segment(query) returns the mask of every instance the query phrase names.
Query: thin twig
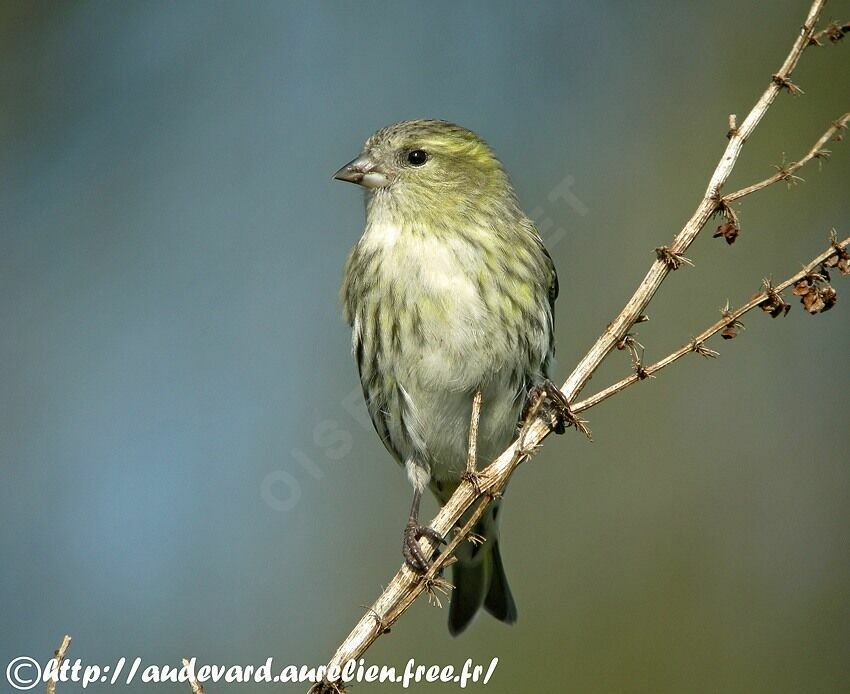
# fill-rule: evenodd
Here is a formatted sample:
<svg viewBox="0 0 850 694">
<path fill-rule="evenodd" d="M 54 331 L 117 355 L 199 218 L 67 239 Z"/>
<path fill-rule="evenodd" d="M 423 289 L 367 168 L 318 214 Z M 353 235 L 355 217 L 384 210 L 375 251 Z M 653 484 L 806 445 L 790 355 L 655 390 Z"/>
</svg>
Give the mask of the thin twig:
<svg viewBox="0 0 850 694">
<path fill-rule="evenodd" d="M 475 480 L 465 478 L 460 485 L 470 496 L 468 503 L 465 498 L 462 502 L 464 513 L 478 500 L 478 504 L 466 520 L 463 526 L 456 531 L 441 553 L 433 559 L 431 566 L 424 575 L 417 575 L 404 565 L 374 604 L 369 609 L 335 655 L 329 666 L 358 656 L 353 654 L 346 658 L 341 654 L 349 642 L 361 653 L 396 622 L 421 594 L 426 592 L 433 596 L 435 589 L 446 592 L 453 587 L 439 575 L 445 567 L 456 561 L 454 553 L 459 544 L 471 537 L 472 530 L 489 505 L 498 495 L 497 489 L 503 488 L 511 471 L 533 452 L 534 446 L 523 445 L 530 428 L 541 423 L 538 417 L 544 398 L 542 392 L 531 405 L 512 451 L 506 474 L 493 477 L 487 473 L 493 465 L 483 471 L 475 473 Z M 473 399 L 471 430 L 473 421 L 476 437 L 470 434 L 467 460 L 475 460 L 474 452 L 477 447 L 477 427 L 481 403 L 480 390 Z M 323 681 L 310 688 L 311 694 L 321 694 L 344 691 L 341 684 Z M 435 519 L 430 526 L 446 536 L 462 514 L 458 514 L 447 526 L 443 520 Z M 445 506 L 458 503 L 456 492 Z M 423 550 L 430 551 L 430 546 L 423 545 Z M 377 621 L 380 627 L 377 631 L 373 625 Z"/>
<path fill-rule="evenodd" d="M 721 190 L 734 167 L 744 145 L 781 91 L 800 92 L 789 79 L 801 55 L 813 36 L 813 30 L 825 0 L 814 0 L 799 34 L 779 71 L 773 76 L 764 92 L 735 132 L 729 132 L 729 141 L 697 209 L 670 245 L 656 249 L 657 258 L 629 301 L 575 368 L 561 389 L 568 401 L 573 400 L 609 353 L 620 343 L 643 314 L 646 307 L 674 266 L 679 267 L 686 261 L 684 254 L 711 216 L 717 212 Z M 444 537 L 476 501 L 481 500 L 469 519 L 478 518 L 491 501 L 497 497 L 518 465 L 532 453 L 551 431 L 550 423 L 536 413 L 533 418 L 529 417 L 517 439 L 494 461 L 476 475 L 477 485 L 465 478 L 429 525 Z M 375 630 L 375 615 L 379 615 L 380 622 L 388 628 L 431 583 L 433 568 L 423 577 L 403 566 L 341 644 L 328 665 L 342 668 L 349 660 L 359 658 L 385 630 Z M 434 563 L 441 566 L 448 562 L 448 555 L 472 528 L 469 520 Z M 339 690 L 332 682 L 314 686 L 312 692 Z M 428 543 L 423 539 L 423 549 L 432 552 Z"/>
<path fill-rule="evenodd" d="M 704 347 L 704 342 L 738 320 L 746 313 L 763 304 L 769 299 L 768 291 L 762 291 L 734 311 L 724 310 L 724 316 L 686 344 L 654 364 L 644 367 L 646 375 L 651 376 L 689 353 L 700 353 L 706 356 L 717 356 L 715 352 Z M 820 267 L 823 262 L 836 255 L 839 249 L 846 249 L 850 244 L 850 236 L 813 259 L 798 272 L 774 287 L 772 291 L 779 293 L 803 279 Z M 595 406 L 619 392 L 643 379 L 637 374 L 633 374 L 581 401 L 572 405 L 573 411 L 577 413 Z"/>
<path fill-rule="evenodd" d="M 46 694 L 55 694 L 57 684 L 59 667 L 64 659 L 72 639 L 68 634 L 64 635 L 59 647 L 54 653 L 54 658 L 56 661 L 56 678 L 49 679 L 46 686 Z"/>
<path fill-rule="evenodd" d="M 846 36 L 850 31 L 850 22 L 841 22 L 833 21 L 822 30 L 814 34 L 810 40 L 809 45 L 813 45 L 822 46 L 821 40 L 825 38 L 831 42 L 836 43 Z"/>
<path fill-rule="evenodd" d="M 805 156 L 796 162 L 792 162 L 786 165 L 776 166 L 777 170 L 775 174 L 759 182 L 723 196 L 720 204 L 727 204 L 765 188 L 779 181 L 786 181 L 790 184 L 800 180 L 794 175 L 797 171 L 814 158 L 823 159 L 828 158 L 830 152 L 821 148 L 842 130 L 846 128 L 850 118 L 850 112 L 847 112 L 835 121 L 831 125 L 816 142 Z"/>
<path fill-rule="evenodd" d="M 824 0 L 814 0 L 801 30 L 779 71 L 773 76 L 764 92 L 741 124 L 731 136 L 723 154 L 711 178 L 705 193 L 694 214 L 667 248 L 673 254 L 682 256 L 717 209 L 720 192 L 736 163 L 744 144 L 749 138 L 783 88 L 790 89 L 790 77 L 812 34 L 813 30 L 824 4 Z M 646 307 L 672 269 L 666 260 L 659 258 L 653 264 L 638 289 L 620 313 L 609 325 L 593 346 L 575 368 L 562 389 L 568 400 L 575 398 L 607 355 L 627 333 Z"/>
<path fill-rule="evenodd" d="M 467 475 L 475 476 L 477 467 L 477 447 L 478 431 L 482 400 L 482 393 L 480 389 L 477 389 L 473 397 L 468 442 L 468 452 L 466 470 Z"/>
<path fill-rule="evenodd" d="M 190 663 L 187 658 L 183 658 L 182 663 L 189 673 L 189 683 L 193 694 L 204 694 L 204 689 L 202 684 L 198 682 L 196 678 L 190 669 Z"/>
</svg>

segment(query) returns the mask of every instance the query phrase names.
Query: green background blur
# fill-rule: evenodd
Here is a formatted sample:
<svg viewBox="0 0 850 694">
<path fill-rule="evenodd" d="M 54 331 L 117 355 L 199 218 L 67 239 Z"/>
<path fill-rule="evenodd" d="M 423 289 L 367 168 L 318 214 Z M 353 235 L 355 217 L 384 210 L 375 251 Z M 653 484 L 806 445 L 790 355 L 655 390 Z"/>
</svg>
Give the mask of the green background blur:
<svg viewBox="0 0 850 694">
<path fill-rule="evenodd" d="M 668 242 L 692 212 L 726 143 L 727 114 L 745 115 L 782 61 L 806 14 L 807 2 L 716 3 L 278 3 L 150 2 L 4 3 L 0 12 L 0 665 L 22 654 L 48 658 L 66 631 L 74 636 L 71 655 L 100 665 L 139 654 L 148 663 L 174 663 L 191 654 L 208 663 L 323 663 L 398 567 L 410 488 L 367 423 L 337 297 L 343 259 L 363 228 L 359 190 L 329 179 L 375 129 L 398 119 L 427 116 L 451 119 L 482 133 L 504 160 L 526 211 L 537 219 L 562 277 L 557 316 L 561 381 L 632 292 L 660 245 Z M 689 358 L 588 413 L 595 443 L 573 433 L 553 440 L 512 481 L 502 517 L 504 558 L 521 613 L 513 629 L 482 616 L 460 639 L 448 637 L 445 613 L 421 601 L 368 652 L 370 663 L 403 665 L 410 656 L 431 664 L 501 661 L 487 692 L 836 692 L 850 682 L 850 455 L 848 451 L 850 281 L 838 277 L 839 304 L 829 313 L 809 318 L 797 303 L 784 320 L 751 313 L 738 340 L 712 343 L 720 359 Z M 688 254 L 697 264 L 670 277 L 638 332 L 652 362 L 718 318 L 717 307 L 749 298 L 766 275 L 782 279 L 824 248 L 830 227 L 850 235 L 850 142 L 830 143 L 831 161 L 802 170 L 805 184 L 773 187 L 741 204 L 742 235 L 732 248 L 705 232 Z M 794 77 L 806 96 L 782 95 L 746 147 L 728 190 L 766 177 L 783 158 L 797 159 L 850 103 L 850 44 L 808 51 Z M 627 354 L 616 351 L 588 388 L 602 387 L 630 370 Z M 207 685 L 207 693 L 270 691 L 271 685 Z M 850 19 L 850 2 L 833 2 L 824 17 Z M 392 690 L 390 686 L 360 684 L 355 691 Z"/>
</svg>

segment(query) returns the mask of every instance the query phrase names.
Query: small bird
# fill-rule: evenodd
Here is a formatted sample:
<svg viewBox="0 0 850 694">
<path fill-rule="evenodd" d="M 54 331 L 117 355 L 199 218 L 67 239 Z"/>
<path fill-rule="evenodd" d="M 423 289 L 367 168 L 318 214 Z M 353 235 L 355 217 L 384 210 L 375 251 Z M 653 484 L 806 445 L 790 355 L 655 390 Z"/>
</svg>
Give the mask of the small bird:
<svg viewBox="0 0 850 694">
<path fill-rule="evenodd" d="M 370 417 L 386 448 L 405 469 L 414 490 L 409 519 L 404 531 L 403 554 L 409 568 L 422 573 L 431 566 L 418 544 L 420 537 L 443 540 L 432 528 L 419 524 L 419 506 L 426 486 L 444 505 L 465 474 L 472 401 L 478 390 L 482 395 L 477 462 L 490 463 L 512 441 L 530 393 L 554 388 L 547 377 L 554 352 L 554 304 L 559 288 L 554 264 L 531 220 L 521 211 L 507 173 L 488 145 L 472 131 L 446 121 L 422 119 L 399 122 L 377 131 L 366 142 L 361 154 L 337 171 L 333 178 L 361 185 L 366 189 L 366 227 L 347 259 L 341 293 L 344 315 L 352 329 L 352 347 Z M 518 616 L 500 556 L 497 521 L 501 503 L 492 503 L 473 531 L 486 539 L 483 544 L 464 543 L 457 548 L 449 620 L 450 633 L 459 634 L 482 607 L 500 621 L 513 624 Z"/>
</svg>

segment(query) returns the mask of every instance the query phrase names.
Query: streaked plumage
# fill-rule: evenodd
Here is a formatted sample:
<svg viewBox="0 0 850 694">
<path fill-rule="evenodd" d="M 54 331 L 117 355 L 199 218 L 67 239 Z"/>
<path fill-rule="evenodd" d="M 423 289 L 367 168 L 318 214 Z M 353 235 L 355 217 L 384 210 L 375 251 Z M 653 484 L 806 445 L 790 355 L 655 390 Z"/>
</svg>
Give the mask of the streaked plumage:
<svg viewBox="0 0 850 694">
<path fill-rule="evenodd" d="M 545 380 L 554 349 L 553 303 L 557 294 L 557 277 L 551 259 L 532 223 L 520 210 L 506 173 L 487 145 L 472 132 L 444 121 L 416 120 L 389 125 L 369 138 L 360 157 L 337 176 L 367 186 L 367 228 L 347 260 L 342 289 L 343 314 L 352 327 L 352 345 L 370 415 L 386 447 L 406 469 L 414 488 L 430 487 L 442 504 L 450 496 L 464 473 L 472 396 L 479 387 L 483 395 L 478 448 L 480 466 L 492 460 L 512 439 L 529 387 Z M 496 524 L 496 503 L 477 529 L 488 540 L 478 549 L 464 542 L 456 564 L 449 626 L 454 634 L 463 629 L 482 605 L 501 620 L 512 622 L 517 614 L 501 567 Z M 424 164 L 410 164 L 411 152 L 427 154 Z"/>
</svg>

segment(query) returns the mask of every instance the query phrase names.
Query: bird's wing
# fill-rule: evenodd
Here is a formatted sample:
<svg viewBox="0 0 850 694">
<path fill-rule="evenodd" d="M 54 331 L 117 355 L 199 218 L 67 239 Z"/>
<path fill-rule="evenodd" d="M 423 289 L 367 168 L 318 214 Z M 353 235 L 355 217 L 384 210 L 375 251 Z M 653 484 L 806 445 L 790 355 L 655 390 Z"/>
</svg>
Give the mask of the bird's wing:
<svg viewBox="0 0 850 694">
<path fill-rule="evenodd" d="M 549 273 L 548 296 L 549 311 L 548 314 L 549 350 L 542 366 L 542 370 L 545 377 L 549 379 L 549 369 L 555 353 L 555 303 L 559 293 L 559 283 L 557 271 L 551 256 L 538 235 L 538 239 L 540 247 L 545 257 L 546 265 Z"/>
<path fill-rule="evenodd" d="M 541 247 L 547 260 L 548 268 L 551 275 L 548 292 L 549 303 L 553 321 L 554 323 L 554 305 L 559 293 L 559 286 L 558 275 L 550 254 L 541 241 Z"/>
<path fill-rule="evenodd" d="M 370 354 L 365 353 L 363 337 L 359 330 L 355 329 L 353 335 L 353 351 L 358 370 L 365 402 L 374 428 L 387 449 L 399 463 L 403 462 L 401 458 L 401 453 L 393 443 L 390 433 L 387 418 L 387 414 L 391 407 L 386 389 L 381 381 L 380 374 L 377 364 L 377 351 Z"/>
</svg>

